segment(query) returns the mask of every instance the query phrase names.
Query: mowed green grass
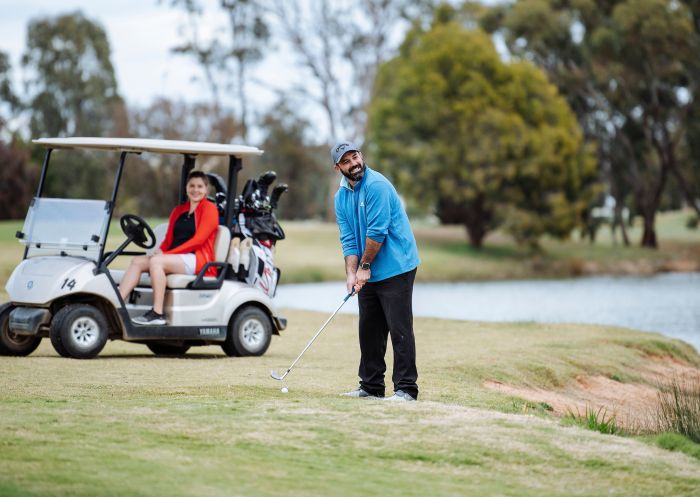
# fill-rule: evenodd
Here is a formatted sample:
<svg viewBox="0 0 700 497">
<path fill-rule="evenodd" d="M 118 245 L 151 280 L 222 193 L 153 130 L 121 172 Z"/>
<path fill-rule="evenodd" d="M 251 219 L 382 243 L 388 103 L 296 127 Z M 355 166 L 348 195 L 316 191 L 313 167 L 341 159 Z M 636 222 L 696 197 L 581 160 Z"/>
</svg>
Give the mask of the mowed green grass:
<svg viewBox="0 0 700 497">
<path fill-rule="evenodd" d="M 269 376 L 270 368 L 285 370 L 327 316 L 312 312 L 286 311 L 290 326 L 262 358 L 226 358 L 218 347 L 194 348 L 184 359 L 156 358 L 144 346 L 112 341 L 95 361 L 60 359 L 46 339 L 30 358 L 0 358 L 0 496 L 126 496 L 233 495 L 242 496 L 469 495 L 500 496 L 699 495 L 700 461 L 658 448 L 636 438 L 602 435 L 560 422 L 538 405 L 483 388 L 485 379 L 541 389 L 562 389 L 578 375 L 603 375 L 625 382 L 644 382 L 643 367 L 650 356 L 671 356 L 698 367 L 700 358 L 690 346 L 661 336 L 608 327 L 532 324 L 493 324 L 416 318 L 421 402 L 401 405 L 341 398 L 337 394 L 357 385 L 357 318 L 340 314 L 283 383 L 291 389 L 286 396 Z M 602 230 L 599 243 L 544 241 L 544 254 L 531 255 L 497 232 L 480 252 L 469 248 L 461 227 L 437 227 L 414 223 L 423 263 L 418 278 L 431 281 L 572 276 L 587 263 L 595 263 L 600 271 L 617 271 L 619 267 L 662 269 L 669 261 L 700 258 L 700 234 L 684 229 L 685 214 L 673 213 L 659 217 L 660 251 L 620 248 Z M 285 282 L 337 280 L 345 278 L 335 225 L 319 223 L 282 223 L 289 237 L 278 244 L 277 259 Z M 22 256 L 22 246 L 13 238 L 20 222 L 1 222 L 0 227 L 0 300 L 7 300 L 3 285 Z M 113 248 L 123 237 L 113 226 L 110 240 Z M 122 258 L 114 266 L 123 267 L 129 259 Z"/>
<path fill-rule="evenodd" d="M 635 438 L 604 435 L 566 424 L 528 402 L 485 389 L 482 384 L 487 378 L 545 388 L 565 385 L 579 374 L 600 374 L 628 381 L 643 381 L 640 373 L 650 356 L 666 355 L 699 366 L 700 358 L 690 346 L 661 336 L 616 328 L 566 325 L 496 324 L 416 318 L 420 402 L 405 404 L 343 398 L 337 395 L 357 384 L 357 317 L 339 314 L 282 384 L 269 378 L 270 369 L 286 369 L 326 317 L 323 313 L 287 311 L 291 326 L 274 340 L 266 355 L 259 358 L 227 358 L 217 346 L 194 349 L 184 358 L 155 358 L 143 345 L 111 342 L 96 360 L 82 361 L 60 358 L 45 340 L 36 352 L 27 358 L 0 357 L 0 496 L 355 496 L 359 495 L 422 496 L 476 495 L 481 496 L 693 496 L 700 490 L 700 461 L 676 452 L 666 451 Z M 279 392 L 282 385 L 289 386 L 289 394 Z"/>
</svg>

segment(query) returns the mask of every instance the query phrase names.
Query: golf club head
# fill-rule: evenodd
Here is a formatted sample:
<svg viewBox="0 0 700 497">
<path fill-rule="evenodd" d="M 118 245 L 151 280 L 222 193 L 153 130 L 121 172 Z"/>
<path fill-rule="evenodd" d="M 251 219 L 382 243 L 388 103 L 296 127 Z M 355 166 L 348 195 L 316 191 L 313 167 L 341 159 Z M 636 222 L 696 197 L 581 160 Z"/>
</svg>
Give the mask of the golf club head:
<svg viewBox="0 0 700 497">
<path fill-rule="evenodd" d="M 277 176 L 275 171 L 267 171 L 258 177 L 257 182 L 258 187 L 261 193 L 262 198 L 267 195 L 268 188 L 275 180 Z"/>
<path fill-rule="evenodd" d="M 288 191 L 288 184 L 279 184 L 274 188 L 270 197 L 270 204 L 273 209 L 277 208 L 279 199 L 284 192 Z"/>
<path fill-rule="evenodd" d="M 243 202 L 243 205 L 249 204 L 251 202 L 251 198 L 258 188 L 257 184 L 255 180 L 249 179 L 245 184 L 245 185 L 240 196 Z"/>
<path fill-rule="evenodd" d="M 271 370 L 271 377 L 276 380 L 279 381 L 283 380 L 286 376 L 288 374 L 289 370 L 288 370 L 282 375 L 281 375 L 274 370 Z"/>
</svg>

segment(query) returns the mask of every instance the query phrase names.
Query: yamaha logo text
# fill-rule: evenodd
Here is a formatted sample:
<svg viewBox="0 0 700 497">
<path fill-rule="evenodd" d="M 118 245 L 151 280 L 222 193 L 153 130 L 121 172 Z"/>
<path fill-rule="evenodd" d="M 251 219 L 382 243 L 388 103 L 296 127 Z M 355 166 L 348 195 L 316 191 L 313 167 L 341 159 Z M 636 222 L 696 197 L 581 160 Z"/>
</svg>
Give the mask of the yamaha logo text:
<svg viewBox="0 0 700 497">
<path fill-rule="evenodd" d="M 199 328 L 199 334 L 202 335 L 209 335 L 207 336 L 215 335 L 219 335 L 220 333 L 220 328 L 214 327 L 208 327 L 206 328 Z"/>
</svg>

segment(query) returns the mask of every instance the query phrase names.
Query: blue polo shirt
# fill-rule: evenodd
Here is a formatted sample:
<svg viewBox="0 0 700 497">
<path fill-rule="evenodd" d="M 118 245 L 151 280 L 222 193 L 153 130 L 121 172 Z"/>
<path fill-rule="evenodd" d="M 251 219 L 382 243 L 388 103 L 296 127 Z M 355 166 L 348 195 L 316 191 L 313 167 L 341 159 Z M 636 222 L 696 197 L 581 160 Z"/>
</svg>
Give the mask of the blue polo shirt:
<svg viewBox="0 0 700 497">
<path fill-rule="evenodd" d="M 355 255 L 361 258 L 364 251 L 367 237 L 383 245 L 371 265 L 371 277 L 369 282 L 380 281 L 412 270 L 420 264 L 416 242 L 408 218 L 395 187 L 381 174 L 367 167 L 363 177 L 352 190 L 346 178 L 342 176 L 340 187 L 335 195 L 335 210 L 344 257 Z"/>
</svg>

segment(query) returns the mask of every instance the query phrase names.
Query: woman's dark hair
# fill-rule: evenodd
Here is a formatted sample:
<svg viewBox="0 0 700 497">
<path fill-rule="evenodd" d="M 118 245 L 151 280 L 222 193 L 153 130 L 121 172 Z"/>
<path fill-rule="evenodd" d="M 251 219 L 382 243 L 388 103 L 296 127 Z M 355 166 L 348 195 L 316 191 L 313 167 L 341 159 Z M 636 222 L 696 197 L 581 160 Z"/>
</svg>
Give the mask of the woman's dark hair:
<svg viewBox="0 0 700 497">
<path fill-rule="evenodd" d="M 209 180 L 206 174 L 206 173 L 203 172 L 199 170 L 192 170 L 188 175 L 186 183 L 189 183 L 190 180 L 194 178 L 201 178 L 205 184 L 205 185 L 209 186 Z"/>
</svg>

